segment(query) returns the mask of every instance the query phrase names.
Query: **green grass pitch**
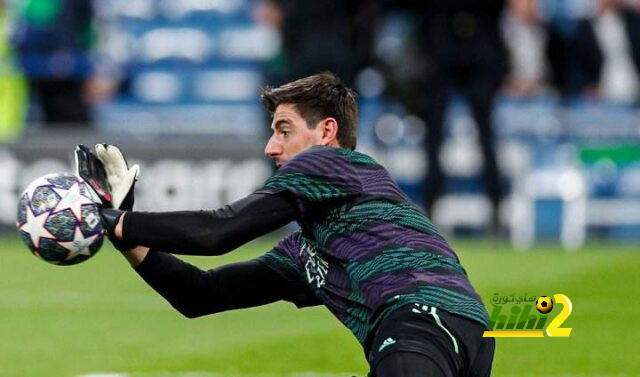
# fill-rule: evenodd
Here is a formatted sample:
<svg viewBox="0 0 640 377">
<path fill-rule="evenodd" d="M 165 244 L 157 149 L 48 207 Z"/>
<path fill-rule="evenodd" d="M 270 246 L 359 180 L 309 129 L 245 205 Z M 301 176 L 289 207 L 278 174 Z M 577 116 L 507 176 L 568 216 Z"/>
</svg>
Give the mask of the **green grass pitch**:
<svg viewBox="0 0 640 377">
<path fill-rule="evenodd" d="M 16 237 L 1 237 L 0 245 L 0 376 L 78 376 L 102 372 L 121 373 L 133 376 L 307 376 L 328 375 L 341 376 L 366 376 L 367 369 L 362 352 L 354 337 L 324 308 L 297 309 L 289 303 L 279 303 L 263 307 L 225 313 L 192 320 L 183 318 L 139 279 L 120 255 L 109 246 L 105 246 L 93 259 L 81 265 L 62 267 L 49 265 L 34 258 Z M 576 253 L 564 253 L 554 246 L 539 247 L 526 253 L 513 252 L 506 243 L 470 240 L 460 240 L 453 243 L 474 284 L 487 304 L 493 294 L 530 293 L 541 295 L 566 294 L 573 302 L 573 312 L 563 326 L 573 328 L 570 338 L 498 338 L 493 376 L 544 376 L 639 375 L 640 359 L 637 355 L 640 327 L 636 322 L 640 313 L 640 245 L 624 246 L 606 243 L 592 244 Z M 276 239 L 266 237 L 224 257 L 190 258 L 193 263 L 206 268 L 259 255 L 270 248 Z"/>
</svg>

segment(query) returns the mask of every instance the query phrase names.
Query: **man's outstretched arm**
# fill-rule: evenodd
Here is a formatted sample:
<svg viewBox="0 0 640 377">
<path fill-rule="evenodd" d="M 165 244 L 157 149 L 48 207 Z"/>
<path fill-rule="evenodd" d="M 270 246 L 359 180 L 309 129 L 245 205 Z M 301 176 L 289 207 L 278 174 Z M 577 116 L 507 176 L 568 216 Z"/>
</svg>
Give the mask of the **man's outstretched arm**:
<svg viewBox="0 0 640 377">
<path fill-rule="evenodd" d="M 253 260 L 225 265 L 208 271 L 204 271 L 167 253 L 142 248 L 125 252 L 137 273 L 156 291 L 161 295 L 176 309 L 185 316 L 189 318 L 235 309 L 259 306 L 281 300 L 291 301 L 300 306 L 318 303 L 309 301 L 309 294 L 304 286 L 288 280 L 259 260 Z M 144 252 L 143 258 L 134 261 L 129 257 L 136 252 Z"/>
<path fill-rule="evenodd" d="M 104 209 L 103 217 L 117 223 L 115 230 L 116 237 L 134 245 L 140 245 L 176 254 L 205 255 L 220 255 L 233 250 L 239 246 L 256 238 L 279 228 L 296 219 L 297 209 L 291 200 L 284 194 L 252 194 L 244 198 L 219 209 L 210 211 L 142 212 L 125 212 L 121 214 L 118 210 Z M 111 220 L 108 219 L 110 210 L 114 215 Z"/>
</svg>

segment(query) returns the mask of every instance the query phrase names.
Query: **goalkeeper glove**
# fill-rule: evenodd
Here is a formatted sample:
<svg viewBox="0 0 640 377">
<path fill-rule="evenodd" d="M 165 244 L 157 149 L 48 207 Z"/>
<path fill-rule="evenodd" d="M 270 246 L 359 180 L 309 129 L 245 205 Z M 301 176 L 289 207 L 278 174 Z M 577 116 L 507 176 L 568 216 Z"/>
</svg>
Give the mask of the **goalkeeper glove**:
<svg viewBox="0 0 640 377">
<path fill-rule="evenodd" d="M 123 212 L 118 207 L 128 210 L 132 210 L 134 201 L 133 188 L 140 169 L 137 165 L 128 170 L 125 159 L 117 147 L 109 145 L 96 145 L 96 151 L 102 153 L 108 162 L 103 160 L 84 145 L 77 145 L 75 152 L 75 172 L 90 185 L 90 194 L 100 209 L 101 218 L 109 239 L 120 252 L 131 249 L 138 245 L 128 243 L 115 237 L 115 228 Z M 117 199 L 112 195 L 113 187 L 110 182 L 115 182 L 119 190 Z M 106 170 L 107 162 L 111 170 Z"/>
<path fill-rule="evenodd" d="M 118 147 L 107 144 L 97 144 L 95 148 L 98 158 L 102 163 L 106 172 L 107 180 L 111 188 L 113 209 L 104 208 L 100 211 L 101 217 L 109 235 L 109 239 L 118 250 L 123 251 L 131 249 L 138 246 L 115 237 L 115 229 L 124 211 L 132 211 L 134 203 L 134 187 L 138 177 L 140 169 L 138 165 L 133 165 L 130 169 L 126 160 Z"/>
<path fill-rule="evenodd" d="M 89 186 L 89 193 L 93 200 L 100 208 L 107 207 L 112 207 L 112 202 L 111 189 L 107 178 L 107 174 L 102 162 L 98 158 L 90 149 L 83 145 L 77 145 L 75 151 L 75 171 L 76 175 L 82 178 Z"/>
<path fill-rule="evenodd" d="M 138 165 L 134 165 L 129 168 L 126 160 L 117 146 L 105 144 L 97 144 L 95 148 L 98 158 L 102 163 L 106 172 L 107 180 L 111 188 L 112 197 L 112 207 L 123 210 L 132 210 L 134 202 L 134 187 L 138 177 L 140 169 Z"/>
</svg>

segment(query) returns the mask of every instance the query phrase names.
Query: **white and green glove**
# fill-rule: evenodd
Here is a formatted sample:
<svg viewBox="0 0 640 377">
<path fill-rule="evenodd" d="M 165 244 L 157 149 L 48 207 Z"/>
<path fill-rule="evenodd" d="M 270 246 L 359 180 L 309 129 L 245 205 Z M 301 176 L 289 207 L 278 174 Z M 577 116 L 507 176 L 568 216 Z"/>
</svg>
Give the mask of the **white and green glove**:
<svg viewBox="0 0 640 377">
<path fill-rule="evenodd" d="M 89 184 L 94 202 L 100 207 L 100 215 L 110 240 L 118 250 L 123 251 L 130 249 L 136 246 L 114 237 L 115 228 L 123 212 L 132 210 L 134 202 L 134 187 L 140 170 L 138 164 L 129 168 L 126 160 L 119 149 L 115 145 L 99 144 L 95 146 L 95 154 L 88 148 L 83 145 L 77 145 L 75 152 L 75 172 Z"/>
<path fill-rule="evenodd" d="M 129 167 L 126 160 L 117 146 L 106 144 L 96 144 L 95 149 L 98 158 L 102 163 L 106 173 L 106 177 L 111 189 L 111 202 L 113 208 L 129 211 L 133 209 L 134 199 L 134 187 L 140 172 L 140 168 L 137 164 Z"/>
</svg>

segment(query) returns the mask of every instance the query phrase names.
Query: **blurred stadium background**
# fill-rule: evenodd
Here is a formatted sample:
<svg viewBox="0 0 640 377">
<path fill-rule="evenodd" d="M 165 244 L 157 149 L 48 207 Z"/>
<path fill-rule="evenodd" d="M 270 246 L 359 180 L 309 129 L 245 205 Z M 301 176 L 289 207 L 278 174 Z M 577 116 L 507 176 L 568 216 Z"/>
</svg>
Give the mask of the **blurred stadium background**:
<svg viewBox="0 0 640 377">
<path fill-rule="evenodd" d="M 0 277 L 0 376 L 74 376 L 109 371 L 141 376 L 328 375 L 365 375 L 366 367 L 355 340 L 321 308 L 298 311 L 284 304 L 190 321 L 179 318 L 138 279 L 109 247 L 88 263 L 70 268 L 51 267 L 29 256 L 13 231 L 18 193 L 35 178 L 46 173 L 70 170 L 71 150 L 78 143 L 114 142 L 143 167 L 136 201 L 139 210 L 170 210 L 218 207 L 259 187 L 273 170 L 261 153 L 268 130 L 268 118 L 258 102 L 260 86 L 279 84 L 288 74 L 286 46 L 278 19 L 271 7 L 277 0 L 113 0 L 93 2 L 92 45 L 85 51 L 59 51 L 31 65 L 15 46 L 26 14 L 45 16 L 65 0 L 0 0 Z M 482 159 L 473 117 L 464 98 L 455 96 L 446 110 L 446 138 L 439 157 L 448 178 L 445 193 L 434 206 L 432 220 L 451 237 L 473 281 L 487 302 L 494 292 L 564 293 L 572 299 L 575 310 L 565 326 L 575 328 L 570 339 L 499 339 L 494 375 L 637 375 L 640 365 L 633 351 L 640 336 L 634 322 L 640 285 L 635 268 L 640 265 L 640 68 L 639 1 L 561 0 L 507 1 L 500 22 L 511 66 L 492 110 L 496 152 L 507 194 L 500 204 L 500 232 L 486 232 L 492 210 L 481 179 Z M 373 155 L 387 167 L 416 202 L 421 204 L 420 187 L 427 169 L 424 139 L 429 137 L 425 121 L 387 94 L 394 81 L 390 69 L 410 70 L 412 13 L 394 2 L 383 2 L 373 18 L 364 21 L 375 25 L 366 62 L 355 67 L 352 81 L 360 95 L 361 117 L 359 149 Z M 593 32 L 601 62 L 596 80 L 572 91 L 550 79 L 544 46 L 556 21 L 563 25 L 586 24 Z M 50 124 L 40 101 L 28 95 L 33 65 L 46 67 L 43 74 L 58 78 L 76 75 L 85 79 L 91 101 L 91 121 L 81 124 Z M 265 252 L 276 238 L 266 237 L 225 258 L 193 260 L 205 268 Z M 568 68 L 574 70 L 589 62 L 575 59 Z M 86 59 L 93 68 L 77 73 Z M 534 9 L 535 21 L 523 9 Z"/>
</svg>

